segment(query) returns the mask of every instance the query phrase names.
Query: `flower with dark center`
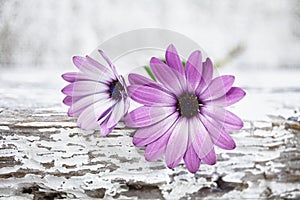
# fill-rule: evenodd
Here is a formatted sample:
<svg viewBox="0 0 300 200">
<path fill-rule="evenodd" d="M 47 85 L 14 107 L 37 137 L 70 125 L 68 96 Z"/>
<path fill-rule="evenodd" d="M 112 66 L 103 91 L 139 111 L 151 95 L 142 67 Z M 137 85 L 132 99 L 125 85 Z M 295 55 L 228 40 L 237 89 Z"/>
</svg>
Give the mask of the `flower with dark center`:
<svg viewBox="0 0 300 200">
<path fill-rule="evenodd" d="M 70 84 L 63 88 L 62 91 L 66 96 L 63 102 L 70 107 L 68 111 L 68 115 L 78 117 L 77 122 L 78 126 L 86 130 L 94 129 L 99 126 L 102 135 L 107 135 L 111 132 L 122 117 L 127 113 L 129 106 L 129 101 L 125 90 L 126 86 L 123 77 L 117 74 L 115 67 L 102 51 L 98 51 L 107 63 L 108 67 L 105 66 L 88 56 L 84 57 L 76 56 L 73 57 L 73 63 L 81 72 L 69 72 L 62 75 L 63 79 L 70 83 Z"/>
<path fill-rule="evenodd" d="M 200 161 L 212 165 L 216 163 L 216 157 L 214 145 L 224 149 L 235 149 L 235 142 L 228 133 L 229 130 L 238 130 L 243 127 L 243 123 L 241 119 L 232 113 L 226 110 L 225 107 L 234 104 L 245 96 L 245 92 L 241 88 L 233 87 L 234 77 L 228 75 L 212 78 L 213 74 L 213 65 L 209 57 L 202 63 L 202 55 L 200 51 L 194 51 L 189 57 L 184 68 L 180 58 L 174 46 L 170 45 L 166 52 L 166 63 L 156 58 L 152 58 L 150 62 L 150 68 L 158 82 L 155 82 L 143 76 L 136 74 L 130 74 L 129 77 L 130 86 L 128 88 L 128 94 L 133 100 L 143 105 L 129 113 L 125 118 L 126 125 L 130 127 L 138 128 L 134 135 L 133 140 L 134 145 L 139 146 L 146 146 L 145 155 L 146 160 L 153 162 L 165 154 L 166 161 L 168 168 L 175 168 L 179 163 L 183 159 L 188 170 L 193 173 L 196 173 L 200 166 Z"/>
</svg>

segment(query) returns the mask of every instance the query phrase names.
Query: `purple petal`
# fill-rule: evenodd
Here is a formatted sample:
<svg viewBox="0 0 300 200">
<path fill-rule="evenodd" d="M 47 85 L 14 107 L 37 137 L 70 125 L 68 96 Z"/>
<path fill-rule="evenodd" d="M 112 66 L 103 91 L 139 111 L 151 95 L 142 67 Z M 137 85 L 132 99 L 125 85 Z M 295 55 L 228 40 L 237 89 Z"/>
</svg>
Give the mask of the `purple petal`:
<svg viewBox="0 0 300 200">
<path fill-rule="evenodd" d="M 114 126 L 110 127 L 107 126 L 107 123 L 111 115 L 111 111 L 105 118 L 105 119 L 100 125 L 100 132 L 102 136 L 106 136 L 110 134 L 108 133 L 111 133 L 114 128 L 115 128 L 116 124 Z"/>
<path fill-rule="evenodd" d="M 83 67 L 89 63 L 87 62 L 85 57 L 79 56 L 73 56 L 72 60 L 73 60 L 74 65 L 79 69 L 85 68 Z"/>
<path fill-rule="evenodd" d="M 154 88 L 159 89 L 167 93 L 172 94 L 169 91 L 164 88 L 158 83 L 157 83 L 150 79 L 141 75 L 133 73 L 130 73 L 128 76 L 129 83 L 132 85 L 138 85 L 154 87 Z"/>
<path fill-rule="evenodd" d="M 184 76 L 184 68 L 182 64 L 181 60 L 174 45 L 170 44 L 172 45 L 169 45 L 166 51 L 166 56 L 165 54 L 166 60 L 167 65 L 178 72 L 183 76 Z"/>
<path fill-rule="evenodd" d="M 232 150 L 236 148 L 236 146 L 235 142 L 229 134 L 223 129 L 224 133 L 222 133 L 217 141 L 214 141 L 214 144 L 223 149 L 228 150 Z"/>
<path fill-rule="evenodd" d="M 73 101 L 72 96 L 67 96 L 63 99 L 63 103 L 68 106 L 72 105 Z"/>
<path fill-rule="evenodd" d="M 213 144 L 210 136 L 206 129 L 198 117 L 194 117 L 190 119 L 189 124 L 189 139 L 195 151 L 199 158 L 205 162 L 208 161 L 204 158 L 211 152 L 213 148 Z"/>
<path fill-rule="evenodd" d="M 204 103 L 209 104 L 207 105 L 220 106 L 229 106 L 239 101 L 246 95 L 245 91 L 240 88 L 236 87 L 232 87 L 225 95 L 219 98 L 211 100 L 204 101 Z"/>
<path fill-rule="evenodd" d="M 63 73 L 62 78 L 68 82 L 72 83 L 78 81 L 91 81 L 100 82 L 105 84 L 108 83 L 108 79 L 102 80 L 100 80 L 98 76 L 97 78 L 94 76 L 90 76 L 87 74 L 85 74 L 81 72 L 68 72 L 64 74 Z"/>
<path fill-rule="evenodd" d="M 189 171 L 189 172 L 194 173 L 196 173 L 198 170 L 199 169 L 201 160 L 199 158 L 194 149 L 192 145 L 190 145 L 185 153 L 184 157 L 184 161 L 186 166 Z"/>
<path fill-rule="evenodd" d="M 124 101 L 127 97 L 127 85 L 123 76 L 121 74 L 118 78 L 119 83 L 124 87 L 124 92 L 121 93 L 122 98 Z"/>
<path fill-rule="evenodd" d="M 125 117 L 125 124 L 130 127 L 143 127 L 151 125 L 164 119 L 175 112 L 175 108 L 173 107 L 152 107 L 142 106 L 132 111 L 128 114 Z"/>
<path fill-rule="evenodd" d="M 108 69 L 108 68 L 103 65 L 89 56 L 87 54 L 86 59 L 90 64 L 91 65 L 95 67 L 102 72 L 105 71 L 107 74 L 108 75 L 112 77 L 114 77 L 114 74 L 109 70 Z"/>
<path fill-rule="evenodd" d="M 109 68 L 107 68 L 101 65 L 101 64 L 89 57 L 88 58 L 79 56 L 74 56 L 73 58 L 73 62 L 76 67 L 85 74 L 86 74 L 94 80 L 98 80 L 104 82 L 115 79 L 115 77 Z M 102 66 L 100 69 L 99 66 Z"/>
<path fill-rule="evenodd" d="M 156 58 L 152 58 L 150 62 L 150 66 L 153 73 L 159 82 L 161 82 L 167 89 L 171 91 L 178 96 L 179 96 L 184 92 L 186 91 L 186 82 L 185 77 L 175 70 L 169 67 L 160 60 Z"/>
<path fill-rule="evenodd" d="M 165 153 L 168 141 L 171 134 L 174 128 L 176 123 L 174 123 L 170 129 L 161 136 L 161 137 L 147 145 L 145 152 L 145 159 L 148 161 L 155 161 L 158 159 Z"/>
<path fill-rule="evenodd" d="M 194 51 L 190 56 L 187 61 L 186 66 L 186 75 L 189 92 L 194 92 L 197 88 L 200 83 L 202 74 L 202 55 L 200 51 Z"/>
<path fill-rule="evenodd" d="M 243 121 L 237 116 L 231 112 L 220 107 L 211 107 L 205 106 L 207 107 L 201 107 L 200 111 L 201 113 L 210 117 L 214 119 L 219 121 L 224 128 L 228 130 L 240 130 L 243 126 Z"/>
<path fill-rule="evenodd" d="M 75 82 L 68 85 L 62 89 L 62 93 L 69 96 L 84 96 L 99 93 L 106 93 L 109 89 L 107 85 L 102 83 L 89 81 L 77 81 L 79 82 Z M 108 97 L 108 92 L 107 95 Z"/>
<path fill-rule="evenodd" d="M 128 98 L 126 98 L 125 101 L 124 115 L 126 115 L 127 114 L 130 107 L 130 99 Z"/>
<path fill-rule="evenodd" d="M 205 90 L 210 83 L 212 79 L 213 75 L 213 66 L 212 62 L 208 57 L 205 62 L 203 64 L 202 74 L 202 78 L 201 81 L 196 90 L 196 94 L 200 94 L 201 92 Z"/>
<path fill-rule="evenodd" d="M 234 81 L 234 76 L 228 75 L 222 75 L 224 76 L 220 76 L 212 80 L 210 84 L 206 90 L 201 94 L 200 95 L 200 99 L 203 101 L 205 101 L 209 99 L 215 99 L 224 95 L 229 91 Z"/>
<path fill-rule="evenodd" d="M 108 95 L 101 93 L 97 94 L 96 94 L 83 97 L 78 100 L 71 105 L 69 109 L 68 114 L 72 116 L 79 116 L 82 111 L 86 108 L 92 104 L 93 104 L 99 101 L 104 100 L 108 98 Z"/>
<path fill-rule="evenodd" d="M 116 102 L 110 99 L 104 99 L 104 100 L 97 102 L 91 105 L 84 110 L 79 116 L 77 123 L 78 126 L 85 130 L 89 130 L 94 129 L 98 126 L 99 126 L 99 117 L 103 115 L 104 112 L 105 114 L 107 110 L 111 109 L 111 108 Z"/>
<path fill-rule="evenodd" d="M 214 148 L 212 148 L 210 152 L 204 157 L 202 158 L 203 162 L 204 162 L 209 165 L 213 165 L 216 164 L 216 154 Z"/>
<path fill-rule="evenodd" d="M 129 83 L 132 85 L 136 84 L 141 85 L 148 85 L 150 84 L 159 85 L 156 83 L 152 80 L 146 77 L 139 74 L 134 73 L 130 73 L 128 76 Z"/>
<path fill-rule="evenodd" d="M 117 79 L 119 76 L 115 68 L 115 67 L 110 60 L 104 53 L 102 50 L 98 50 L 98 51 L 100 54 L 105 60 L 108 64 L 112 70 L 112 71 Z"/>
<path fill-rule="evenodd" d="M 173 168 L 177 166 L 182 159 L 187 149 L 188 139 L 188 133 L 187 135 L 188 127 L 188 123 L 187 118 L 183 117 L 181 118 L 180 118 L 169 139 L 166 150 L 166 162 L 168 167 L 172 169 Z"/>
<path fill-rule="evenodd" d="M 79 110 L 76 112 L 75 113 L 72 109 L 71 111 L 71 108 L 69 108 L 67 113 L 69 117 L 77 117 L 81 114 L 84 109 L 84 108 Z"/>
<path fill-rule="evenodd" d="M 112 128 L 110 127 L 115 127 L 116 125 L 124 115 L 125 107 L 124 101 L 120 100 L 122 101 L 120 101 L 114 105 L 114 106 L 111 113 L 110 117 L 108 119 L 107 123 L 107 127 Z"/>
<path fill-rule="evenodd" d="M 75 82 L 78 75 L 78 72 L 68 72 L 64 74 L 63 73 L 62 77 L 65 81 L 70 82 L 70 83 Z"/>
<path fill-rule="evenodd" d="M 230 150 L 234 149 L 237 146 L 232 138 L 226 131 L 221 124 L 214 120 L 203 116 L 202 115 L 201 119 L 203 123 L 208 131 L 214 144 L 223 149 Z"/>
<path fill-rule="evenodd" d="M 148 106 L 174 106 L 177 102 L 176 98 L 169 94 L 164 92 L 163 91 L 152 87 L 136 85 L 132 85 L 127 88 L 129 96 L 134 100 L 139 103 Z"/>
<path fill-rule="evenodd" d="M 151 126 L 143 128 L 138 129 L 134 135 L 133 140 L 134 145 L 137 146 L 143 146 L 151 143 L 154 142 L 163 135 L 169 134 L 172 133 L 172 132 L 174 128 L 177 123 L 178 115 L 178 113 L 176 112 L 165 119 Z"/>
</svg>

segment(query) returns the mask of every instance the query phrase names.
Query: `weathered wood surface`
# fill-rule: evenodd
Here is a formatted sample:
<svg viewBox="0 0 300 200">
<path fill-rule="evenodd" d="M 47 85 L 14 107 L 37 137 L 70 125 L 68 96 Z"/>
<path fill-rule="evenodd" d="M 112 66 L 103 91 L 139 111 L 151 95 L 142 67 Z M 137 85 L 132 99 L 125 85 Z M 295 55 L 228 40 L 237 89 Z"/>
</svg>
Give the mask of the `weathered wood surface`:
<svg viewBox="0 0 300 200">
<path fill-rule="evenodd" d="M 200 199 L 205 198 L 210 199 L 271 198 L 300 199 L 300 141 L 299 106 L 296 102 L 300 102 L 299 90 L 287 93 L 283 92 L 266 94 L 262 103 L 270 103 L 271 112 L 269 117 L 245 120 L 245 127 L 240 131 L 231 133 L 237 144 L 237 149 L 230 151 L 225 151 L 218 149 L 217 163 L 214 167 L 202 164 L 199 171 L 195 175 L 188 173 L 183 163 L 173 170 L 167 169 L 163 159 L 156 162 L 146 162 L 143 156 L 144 148 L 133 147 L 131 140 L 134 129 L 124 129 L 121 122 L 109 137 L 101 137 L 98 131 L 82 131 L 76 127 L 75 119 L 67 117 L 65 113 L 66 109 L 60 102 L 62 98 L 60 90 L 63 84 L 59 79 L 59 73 L 38 72 L 27 72 L 28 76 L 17 72 L 13 78 L 8 78 L 12 71 L 7 71 L 0 74 L 0 97 L 0 199 L 90 199 L 95 198 L 116 199 Z M 281 99 L 276 96 L 290 97 L 292 106 L 279 103 Z M 260 98 L 263 92 L 247 89 Z"/>
</svg>

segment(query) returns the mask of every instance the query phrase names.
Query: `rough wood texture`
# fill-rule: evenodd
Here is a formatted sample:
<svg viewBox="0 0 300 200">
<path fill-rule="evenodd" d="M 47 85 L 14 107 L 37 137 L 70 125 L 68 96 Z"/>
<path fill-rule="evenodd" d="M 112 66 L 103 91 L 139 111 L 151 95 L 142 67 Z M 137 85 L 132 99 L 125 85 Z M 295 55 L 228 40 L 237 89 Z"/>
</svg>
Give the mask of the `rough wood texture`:
<svg viewBox="0 0 300 200">
<path fill-rule="evenodd" d="M 236 198 L 269 198 L 300 199 L 300 149 L 300 127 L 298 119 L 299 106 L 288 107 L 275 104 L 274 114 L 266 119 L 246 120 L 244 130 L 232 133 L 238 147 L 230 152 L 217 149 L 217 163 L 214 167 L 202 164 L 199 171 L 195 175 L 188 173 L 183 163 L 173 170 L 166 168 L 164 159 L 154 162 L 146 162 L 143 156 L 144 148 L 133 147 L 131 140 L 134 130 L 124 128 L 121 122 L 109 137 L 101 137 L 98 131 L 82 131 L 76 127 L 75 119 L 66 116 L 64 108 L 60 103 L 62 97 L 59 93 L 60 84 L 47 84 L 48 72 L 39 72 L 37 82 L 29 83 L 31 79 L 22 79 L 20 74 L 18 81 L 5 79 L 9 72 L 4 72 L 0 77 L 1 88 L 0 127 L 0 199 L 88 199 L 92 198 L 121 199 L 198 199 L 206 198 L 210 199 L 223 198 L 227 199 Z M 279 113 L 295 113 L 290 118 L 276 114 L 279 108 Z M 271 95 L 265 98 L 271 100 Z M 297 100 L 300 96 L 294 95 Z"/>
</svg>

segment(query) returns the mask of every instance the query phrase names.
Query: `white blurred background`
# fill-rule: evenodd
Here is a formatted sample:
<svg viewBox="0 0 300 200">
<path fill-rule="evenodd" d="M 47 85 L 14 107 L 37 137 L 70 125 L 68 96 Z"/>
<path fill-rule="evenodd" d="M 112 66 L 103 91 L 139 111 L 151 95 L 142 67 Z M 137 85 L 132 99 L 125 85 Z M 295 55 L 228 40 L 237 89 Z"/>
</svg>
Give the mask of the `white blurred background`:
<svg viewBox="0 0 300 200">
<path fill-rule="evenodd" d="M 194 40 L 203 47 L 208 55 L 227 67 L 268 69 L 279 68 L 300 68 L 300 1 L 294 0 L 287 1 L 283 0 L 264 1 L 258 0 L 225 0 L 221 1 L 215 0 L 207 0 L 203 1 L 191 0 L 184 1 L 176 0 L 145 0 L 141 1 L 127 0 L 101 0 L 97 1 L 87 0 L 83 1 L 77 0 L 66 0 L 62 1 L 52 0 L 45 1 L 29 0 L 24 1 L 10 0 L 0 0 L 0 68 L 21 67 L 35 67 L 68 69 L 72 67 L 71 59 L 72 55 L 83 55 L 91 53 L 98 45 L 111 37 L 123 32 L 141 28 L 164 28 L 184 34 Z"/>
</svg>

